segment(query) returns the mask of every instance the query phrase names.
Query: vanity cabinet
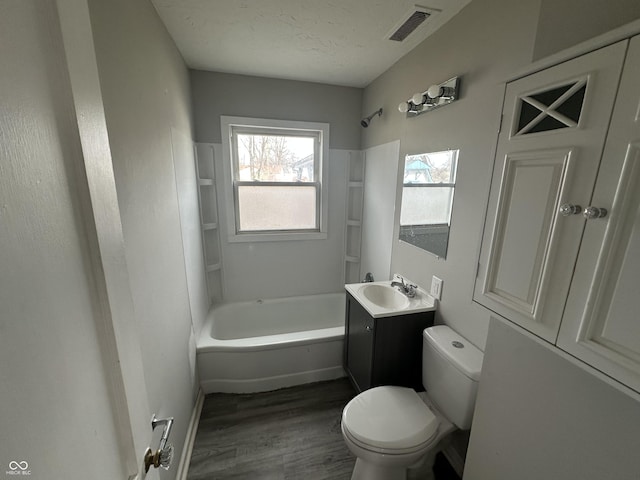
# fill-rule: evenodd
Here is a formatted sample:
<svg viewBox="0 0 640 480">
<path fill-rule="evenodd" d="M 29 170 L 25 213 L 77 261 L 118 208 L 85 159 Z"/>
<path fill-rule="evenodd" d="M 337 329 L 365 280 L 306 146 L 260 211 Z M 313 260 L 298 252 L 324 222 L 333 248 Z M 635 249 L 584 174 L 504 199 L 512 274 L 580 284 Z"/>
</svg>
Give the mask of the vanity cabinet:
<svg viewBox="0 0 640 480">
<path fill-rule="evenodd" d="M 492 185 L 474 295 L 476 301 L 634 390 L 640 393 L 640 325 L 636 311 L 640 276 L 640 37 L 633 37 L 541 71 L 507 84 L 502 125 L 499 135 Z"/>
<path fill-rule="evenodd" d="M 419 390 L 423 390 L 421 377 L 422 357 L 422 331 L 434 323 L 434 311 L 378 318 L 373 318 L 348 291 L 346 297 L 344 367 L 355 389 L 360 392 L 379 385 L 393 385 L 410 387 Z"/>
</svg>

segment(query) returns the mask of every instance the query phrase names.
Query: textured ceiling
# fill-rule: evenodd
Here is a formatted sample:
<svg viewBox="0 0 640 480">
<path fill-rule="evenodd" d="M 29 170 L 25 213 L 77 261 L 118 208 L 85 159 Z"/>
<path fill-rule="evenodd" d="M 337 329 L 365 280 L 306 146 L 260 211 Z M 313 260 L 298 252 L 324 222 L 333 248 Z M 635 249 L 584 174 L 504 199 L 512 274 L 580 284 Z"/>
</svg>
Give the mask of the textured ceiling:
<svg viewBox="0 0 640 480">
<path fill-rule="evenodd" d="M 403 42 L 390 41 L 386 38 L 416 3 L 403 0 L 152 0 L 159 14 L 189 67 L 196 69 L 360 87 L 367 85 L 457 13 L 472 0 L 440 0 L 418 1 L 419 5 L 441 11 L 432 16 Z"/>
</svg>

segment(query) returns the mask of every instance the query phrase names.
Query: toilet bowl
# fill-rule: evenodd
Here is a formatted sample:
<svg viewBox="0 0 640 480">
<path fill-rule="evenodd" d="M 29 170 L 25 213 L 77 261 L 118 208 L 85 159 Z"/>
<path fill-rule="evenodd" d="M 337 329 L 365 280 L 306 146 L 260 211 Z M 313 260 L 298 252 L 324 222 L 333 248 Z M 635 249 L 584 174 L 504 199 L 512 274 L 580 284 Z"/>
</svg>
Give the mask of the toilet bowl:
<svg viewBox="0 0 640 480">
<path fill-rule="evenodd" d="M 423 382 L 429 393 L 418 393 L 409 388 L 394 386 L 381 386 L 364 391 L 352 399 L 344 408 L 341 428 L 346 445 L 357 458 L 351 480 L 406 480 L 407 469 L 419 463 L 427 470 L 431 469 L 435 455 L 442 447 L 451 432 L 459 428 L 466 429 L 470 427 L 478 380 L 482 362 L 482 353 L 448 327 L 436 326 L 423 331 Z"/>
<path fill-rule="evenodd" d="M 424 463 L 428 456 L 432 465 L 435 453 L 428 455 L 432 450 L 436 450 L 442 439 L 456 428 L 431 404 L 423 391 L 420 395 L 410 388 L 390 386 L 384 386 L 367 390 L 353 399 L 343 410 L 342 429 L 343 437 L 348 448 L 357 458 L 352 480 L 398 480 L 406 478 L 407 468 L 419 462 Z"/>
</svg>

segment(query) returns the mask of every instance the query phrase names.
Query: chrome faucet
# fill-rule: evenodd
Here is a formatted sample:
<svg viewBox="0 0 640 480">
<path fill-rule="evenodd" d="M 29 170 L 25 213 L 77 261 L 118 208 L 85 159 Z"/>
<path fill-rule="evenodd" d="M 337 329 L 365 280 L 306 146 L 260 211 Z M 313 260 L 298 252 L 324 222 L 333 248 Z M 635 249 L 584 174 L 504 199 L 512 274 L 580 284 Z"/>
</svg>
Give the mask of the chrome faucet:
<svg viewBox="0 0 640 480">
<path fill-rule="evenodd" d="M 397 278 L 401 281 L 392 280 L 391 285 L 393 287 L 398 287 L 401 293 L 405 294 L 408 298 L 415 298 L 417 291 L 417 285 L 405 282 L 404 278 L 401 276 L 396 274 L 393 278 Z"/>
</svg>

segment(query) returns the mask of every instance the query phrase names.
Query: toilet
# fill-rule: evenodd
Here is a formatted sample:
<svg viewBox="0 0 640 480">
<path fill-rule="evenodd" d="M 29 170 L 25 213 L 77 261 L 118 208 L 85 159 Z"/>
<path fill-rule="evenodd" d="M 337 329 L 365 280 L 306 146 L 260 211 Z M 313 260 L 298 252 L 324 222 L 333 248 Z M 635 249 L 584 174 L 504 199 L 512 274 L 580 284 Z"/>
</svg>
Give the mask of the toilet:
<svg viewBox="0 0 640 480">
<path fill-rule="evenodd" d="M 483 353 L 447 326 L 439 325 L 423 330 L 422 381 L 426 391 L 419 393 L 410 388 L 394 386 L 380 386 L 364 391 L 351 400 L 343 410 L 341 426 L 346 445 L 357 458 L 351 480 L 406 480 L 408 468 L 417 466 L 430 472 L 437 452 L 442 449 L 450 433 L 457 429 L 470 430 L 483 357 Z"/>
</svg>

